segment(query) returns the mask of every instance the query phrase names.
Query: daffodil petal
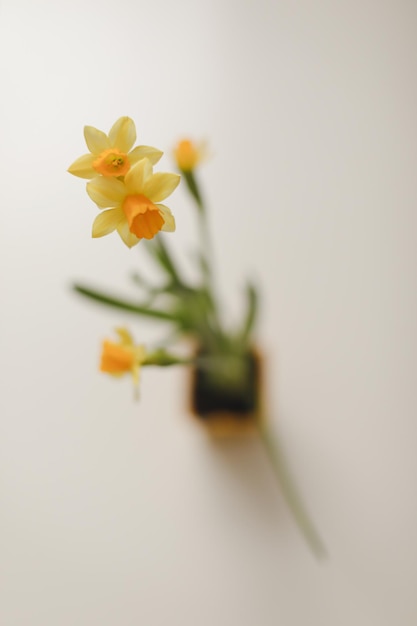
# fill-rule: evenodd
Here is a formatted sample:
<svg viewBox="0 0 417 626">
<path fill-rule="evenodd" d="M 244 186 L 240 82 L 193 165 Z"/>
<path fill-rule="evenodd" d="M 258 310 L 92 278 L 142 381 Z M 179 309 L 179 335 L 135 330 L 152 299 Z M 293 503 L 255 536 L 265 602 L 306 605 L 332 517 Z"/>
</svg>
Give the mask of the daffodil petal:
<svg viewBox="0 0 417 626">
<path fill-rule="evenodd" d="M 143 189 L 147 182 L 152 176 L 152 164 L 147 158 L 143 158 L 130 169 L 125 178 L 125 182 L 128 194 L 139 194 L 143 193 Z"/>
<path fill-rule="evenodd" d="M 77 159 L 72 163 L 68 169 L 68 172 L 76 176 L 83 178 L 90 179 L 96 177 L 97 173 L 92 166 L 93 161 L 95 157 L 90 153 L 82 156 Z"/>
<path fill-rule="evenodd" d="M 127 328 L 123 327 L 119 327 L 115 329 L 115 330 L 123 346 L 124 345 L 133 346 L 133 338 L 131 334 Z"/>
<path fill-rule="evenodd" d="M 154 165 L 159 161 L 163 154 L 163 152 L 155 148 L 148 146 L 141 145 L 133 149 L 128 155 L 129 160 L 132 166 L 133 165 L 143 158 L 148 158 L 152 165 Z"/>
<path fill-rule="evenodd" d="M 109 140 L 107 136 L 104 132 L 97 129 L 91 126 L 84 126 L 84 135 L 86 143 L 88 148 L 92 154 L 97 155 L 111 147 Z"/>
<path fill-rule="evenodd" d="M 133 382 L 136 388 L 139 384 L 140 376 L 140 368 L 137 364 L 132 367 L 132 372 Z"/>
<path fill-rule="evenodd" d="M 175 219 L 171 212 L 169 208 L 162 204 L 156 204 L 164 220 L 164 224 L 161 229 L 162 231 L 169 232 L 174 232 L 176 228 Z"/>
<path fill-rule="evenodd" d="M 141 239 L 136 236 L 130 232 L 128 224 L 126 221 L 122 221 L 117 228 L 118 233 L 125 244 L 130 248 L 137 244 Z"/>
<path fill-rule="evenodd" d="M 118 119 L 112 127 L 108 136 L 111 147 L 116 148 L 125 153 L 129 152 L 136 140 L 136 130 L 135 125 L 132 119 L 126 116 L 125 116 Z"/>
<path fill-rule="evenodd" d="M 105 208 L 114 207 L 121 204 L 126 194 L 126 189 L 122 181 L 114 178 L 97 177 L 88 183 L 87 184 L 87 192 L 90 197 L 96 204 L 99 208 Z"/>
<path fill-rule="evenodd" d="M 102 237 L 113 232 L 124 219 L 124 215 L 122 209 L 117 208 L 104 211 L 98 214 L 93 224 L 92 231 L 92 237 L 95 238 Z"/>
<path fill-rule="evenodd" d="M 155 173 L 144 185 L 142 193 L 153 202 L 156 203 L 162 201 L 170 195 L 178 185 L 180 181 L 180 176 L 172 173 Z"/>
</svg>

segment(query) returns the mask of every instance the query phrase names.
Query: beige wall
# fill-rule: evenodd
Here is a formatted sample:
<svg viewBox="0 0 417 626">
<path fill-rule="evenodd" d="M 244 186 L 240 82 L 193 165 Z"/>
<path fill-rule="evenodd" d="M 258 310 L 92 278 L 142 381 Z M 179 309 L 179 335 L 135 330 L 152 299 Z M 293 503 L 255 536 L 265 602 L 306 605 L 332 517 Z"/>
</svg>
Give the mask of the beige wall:
<svg viewBox="0 0 417 626">
<path fill-rule="evenodd" d="M 414 626 L 416 622 L 416 360 L 416 103 L 417 5 L 407 0 L 267 1 L 140 2 L 17 0 L 0 8 L 1 120 L 0 162 L 1 181 L 0 276 L 1 280 L 0 509 L 0 621 L 3 626 L 306 626 Z M 133 402 L 129 381 L 114 382 L 95 372 L 100 340 L 116 325 L 132 321 L 116 312 L 90 307 L 69 292 L 71 280 L 82 279 L 131 294 L 127 273 L 148 263 L 142 249 L 126 250 L 115 236 L 92 242 L 89 229 L 97 210 L 84 193 L 84 183 L 66 174 L 66 167 L 83 151 L 82 126 L 87 123 L 107 130 L 120 114 L 134 117 L 140 141 L 166 149 L 162 169 L 171 169 L 169 148 L 181 134 L 208 138 L 214 156 L 201 173 L 210 207 L 219 282 L 231 321 L 240 313 L 242 287 L 247 274 L 259 281 L 264 299 L 258 340 L 267 355 L 270 406 L 298 484 L 330 550 L 331 560 L 317 565 L 304 545 L 281 497 L 258 442 L 214 447 L 186 416 L 186 374 L 181 371 L 145 371 L 140 405 Z M 170 201 L 177 218 L 177 233 L 169 238 L 187 270 L 187 249 L 195 235 L 194 216 L 181 188 Z M 131 327 L 142 341 L 160 337 L 160 328 L 141 321 Z"/>
</svg>

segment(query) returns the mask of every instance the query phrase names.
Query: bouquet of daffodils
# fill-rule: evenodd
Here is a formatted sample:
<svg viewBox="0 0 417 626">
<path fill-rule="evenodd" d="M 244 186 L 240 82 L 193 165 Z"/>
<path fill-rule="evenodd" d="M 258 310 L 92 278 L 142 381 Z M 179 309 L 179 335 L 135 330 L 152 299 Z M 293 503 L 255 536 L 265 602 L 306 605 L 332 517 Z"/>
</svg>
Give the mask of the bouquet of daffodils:
<svg viewBox="0 0 417 626">
<path fill-rule="evenodd" d="M 162 157 L 163 152 L 153 147 L 141 145 L 134 147 L 136 140 L 135 123 L 128 117 L 120 117 L 107 134 L 91 126 L 84 127 L 84 136 L 89 152 L 75 160 L 68 170 L 71 174 L 88 180 L 86 191 L 100 211 L 93 222 L 92 235 L 94 239 L 116 232 L 127 247 L 131 248 L 141 242 L 153 261 L 158 278 L 156 284 L 138 272 L 133 275 L 133 281 L 141 286 L 144 296 L 141 301 L 121 299 L 85 285 L 76 284 L 74 288 L 79 293 L 104 305 L 127 311 L 137 316 L 152 318 L 169 327 L 175 341 L 187 339 L 193 351 L 185 357 L 175 353 L 170 343 L 151 349 L 135 342 L 128 328 L 116 328 L 116 338 L 103 340 L 100 370 L 113 376 L 131 375 L 137 392 L 141 368 L 148 366 L 167 366 L 184 365 L 193 368 L 192 410 L 210 434 L 226 436 L 255 432 L 259 434 L 269 456 L 285 497 L 306 539 L 317 556 L 324 554 L 323 544 L 309 519 L 290 479 L 277 438 L 272 433 L 266 414 L 261 382 L 262 360 L 254 347 L 253 334 L 257 311 L 258 298 L 254 285 L 247 284 L 247 304 L 240 326 L 232 331 L 226 328 L 220 316 L 211 263 L 210 242 L 206 208 L 195 171 L 207 155 L 205 147 L 186 140 L 179 142 L 174 152 L 179 173 L 154 172 L 154 167 Z M 164 203 L 183 179 L 196 209 L 199 226 L 198 278 L 195 285 L 183 277 L 162 232 L 175 232 L 175 217 Z"/>
</svg>

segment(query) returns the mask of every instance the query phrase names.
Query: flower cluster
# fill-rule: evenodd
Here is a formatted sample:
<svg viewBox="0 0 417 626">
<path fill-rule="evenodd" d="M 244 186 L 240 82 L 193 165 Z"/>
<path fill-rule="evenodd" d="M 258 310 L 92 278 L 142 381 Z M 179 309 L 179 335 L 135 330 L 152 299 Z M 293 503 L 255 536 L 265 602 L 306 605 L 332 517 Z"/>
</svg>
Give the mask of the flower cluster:
<svg viewBox="0 0 417 626">
<path fill-rule="evenodd" d="M 160 230 L 171 232 L 175 230 L 175 220 L 169 208 L 161 203 L 172 193 L 179 184 L 180 176 L 172 173 L 153 173 L 153 167 L 159 160 L 163 153 L 158 149 L 143 145 L 133 148 L 136 138 L 136 128 L 132 119 L 126 116 L 118 119 L 107 134 L 91 126 L 86 126 L 83 133 L 90 152 L 76 159 L 68 169 L 71 174 L 89 180 L 87 184 L 87 193 L 99 209 L 106 209 L 97 216 L 93 224 L 92 236 L 96 238 L 109 234 L 116 230 L 129 249 L 143 239 L 152 239 Z"/>
<path fill-rule="evenodd" d="M 94 238 L 101 237 L 116 230 L 129 249 L 142 239 L 151 240 L 143 247 L 151 257 L 160 276 L 156 283 L 136 271 L 134 279 L 143 294 L 139 302 L 130 302 L 81 285 L 75 285 L 75 289 L 83 295 L 100 302 L 141 316 L 154 318 L 169 326 L 173 337 L 186 337 L 194 342 L 209 368 L 217 371 L 218 367 L 207 363 L 235 362 L 235 356 L 248 351 L 256 304 L 256 295 L 252 287 L 248 287 L 248 311 L 242 327 L 230 334 L 223 328 L 212 278 L 210 245 L 206 210 L 196 175 L 196 169 L 207 157 L 206 143 L 183 139 L 174 147 L 173 154 L 179 173 L 153 173 L 153 166 L 158 163 L 163 153 L 154 147 L 142 145 L 134 147 L 136 140 L 136 128 L 132 119 L 125 116 L 118 119 L 107 134 L 91 126 L 84 126 L 84 136 L 89 152 L 76 159 L 67 170 L 73 175 L 88 180 L 86 187 L 88 195 L 101 211 L 94 220 L 91 233 Z M 162 203 L 178 186 L 181 177 L 195 204 L 201 235 L 201 248 L 198 253 L 197 282 L 192 284 L 182 273 L 163 238 L 154 236 L 161 231 L 175 231 L 175 221 L 170 209 Z M 129 330 L 117 327 L 118 341 L 106 339 L 102 346 L 100 370 L 112 376 L 131 375 L 137 389 L 141 366 L 164 366 L 189 363 L 190 359 L 180 358 L 163 347 L 156 350 L 146 350 L 143 346 L 135 344 Z"/>
<path fill-rule="evenodd" d="M 201 241 L 198 249 L 193 251 L 196 277 L 192 280 L 184 274 L 163 237 L 154 237 L 161 231 L 175 231 L 175 221 L 170 209 L 162 203 L 179 184 L 180 175 L 171 173 L 153 173 L 153 167 L 162 156 L 162 152 L 152 147 L 142 145 L 135 147 L 136 133 L 134 122 L 128 117 L 120 117 L 107 134 L 90 126 L 85 127 L 84 134 L 89 152 L 76 160 L 68 169 L 71 174 L 88 180 L 87 193 L 101 211 L 93 223 L 92 237 L 101 237 L 116 230 L 129 249 L 142 239 L 150 240 L 140 247 L 149 254 L 158 276 L 156 281 L 139 270 L 131 277 L 141 294 L 140 299 L 122 299 L 110 293 L 79 284 L 74 285 L 75 290 L 87 298 L 138 316 L 154 319 L 169 328 L 169 338 L 152 350 L 136 343 L 127 328 L 116 328 L 117 340 L 105 339 L 102 344 L 100 370 L 114 377 L 131 376 L 137 396 L 141 368 L 145 366 L 169 367 L 175 365 L 191 366 L 193 386 L 191 405 L 194 413 L 211 434 L 225 436 L 257 431 L 270 459 L 286 500 L 307 541 L 317 556 L 324 555 L 324 545 L 310 520 L 290 479 L 279 445 L 269 427 L 261 385 L 262 362 L 253 343 L 253 331 L 257 316 L 258 298 L 256 286 L 248 282 L 246 286 L 246 306 L 242 320 L 230 328 L 224 322 L 215 285 L 207 210 L 196 171 L 198 167 L 208 156 L 204 142 L 196 143 L 184 138 L 173 150 L 176 164 L 195 207 Z M 189 356 L 180 356 L 171 351 L 171 343 L 182 338 L 195 348 Z"/>
</svg>

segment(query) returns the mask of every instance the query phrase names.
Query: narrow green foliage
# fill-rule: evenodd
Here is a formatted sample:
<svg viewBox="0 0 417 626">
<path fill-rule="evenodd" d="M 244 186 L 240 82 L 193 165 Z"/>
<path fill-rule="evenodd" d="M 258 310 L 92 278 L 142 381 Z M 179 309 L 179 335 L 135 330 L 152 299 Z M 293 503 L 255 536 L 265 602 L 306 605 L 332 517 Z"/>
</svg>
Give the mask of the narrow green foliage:
<svg viewBox="0 0 417 626">
<path fill-rule="evenodd" d="M 165 311 L 149 308 L 145 306 L 139 305 L 133 302 L 121 299 L 94 289 L 82 285 L 76 284 L 72 286 L 76 292 L 98 303 L 102 304 L 146 317 L 158 319 L 162 321 L 178 323 L 178 318 L 175 314 Z"/>
</svg>

